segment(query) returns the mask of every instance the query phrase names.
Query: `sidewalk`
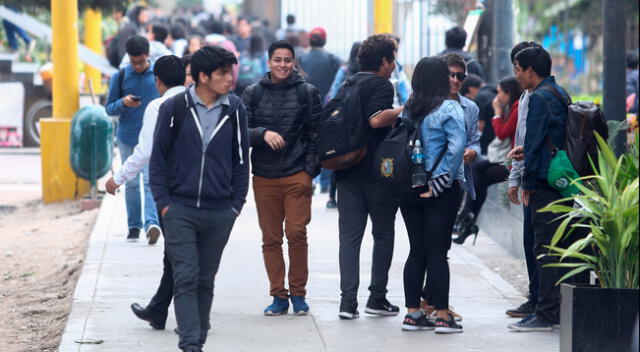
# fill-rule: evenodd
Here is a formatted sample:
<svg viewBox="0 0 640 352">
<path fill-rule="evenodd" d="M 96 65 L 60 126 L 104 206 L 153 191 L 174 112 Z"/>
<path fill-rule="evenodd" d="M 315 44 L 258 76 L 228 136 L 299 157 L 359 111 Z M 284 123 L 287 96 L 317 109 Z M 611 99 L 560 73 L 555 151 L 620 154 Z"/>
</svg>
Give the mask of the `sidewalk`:
<svg viewBox="0 0 640 352">
<path fill-rule="evenodd" d="M 383 318 L 362 315 L 368 295 L 367 287 L 370 275 L 372 240 L 370 233 L 366 233 L 361 254 L 360 319 L 349 321 L 338 320 L 339 290 L 337 212 L 325 210 L 326 195 L 315 195 L 313 202 L 313 218 L 308 230 L 310 273 L 308 288 L 308 300 L 313 314 L 302 317 L 294 316 L 264 317 L 261 310 L 272 301 L 268 295 L 268 283 L 262 260 L 260 235 L 253 198 L 251 194 L 235 226 L 225 251 L 217 278 L 212 313 L 212 327 L 204 351 L 410 351 L 418 349 L 428 351 L 519 351 L 559 351 L 559 333 L 517 333 L 507 330 L 506 325 L 515 321 L 503 314 L 505 310 L 524 302 L 519 293 L 462 246 L 454 246 L 450 252 L 451 282 L 451 303 L 463 317 L 464 334 L 437 335 L 432 332 L 403 332 L 400 328 L 405 309 L 397 317 Z M 149 352 L 177 351 L 178 336 L 174 334 L 175 318 L 171 306 L 166 331 L 152 330 L 147 323 L 136 319 L 128 307 L 135 301 L 145 306 L 157 287 L 161 274 L 163 243 L 148 247 L 145 241 L 130 244 L 125 240 L 126 220 L 124 193 L 120 192 L 116 197 L 106 196 L 90 240 L 85 266 L 76 289 L 72 311 L 60 347 L 60 352 L 85 352 L 89 351 L 122 352 L 144 351 Z M 396 221 L 396 241 L 394 259 L 390 274 L 388 299 L 399 307 L 404 305 L 402 278 L 403 266 L 410 247 L 399 211 Z"/>
</svg>

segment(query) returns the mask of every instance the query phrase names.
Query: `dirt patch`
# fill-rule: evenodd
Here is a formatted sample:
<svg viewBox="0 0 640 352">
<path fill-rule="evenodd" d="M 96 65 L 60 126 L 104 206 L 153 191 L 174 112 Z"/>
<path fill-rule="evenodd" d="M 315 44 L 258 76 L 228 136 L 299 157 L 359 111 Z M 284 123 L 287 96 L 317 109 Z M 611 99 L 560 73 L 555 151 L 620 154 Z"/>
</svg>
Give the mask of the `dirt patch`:
<svg viewBox="0 0 640 352">
<path fill-rule="evenodd" d="M 94 225 L 98 210 L 81 212 L 78 202 L 63 202 L 44 206 L 39 199 L 0 207 L 0 318 L 0 345 L 3 352 L 57 351 L 71 307 L 74 290 L 84 261 L 89 235 Z"/>
</svg>

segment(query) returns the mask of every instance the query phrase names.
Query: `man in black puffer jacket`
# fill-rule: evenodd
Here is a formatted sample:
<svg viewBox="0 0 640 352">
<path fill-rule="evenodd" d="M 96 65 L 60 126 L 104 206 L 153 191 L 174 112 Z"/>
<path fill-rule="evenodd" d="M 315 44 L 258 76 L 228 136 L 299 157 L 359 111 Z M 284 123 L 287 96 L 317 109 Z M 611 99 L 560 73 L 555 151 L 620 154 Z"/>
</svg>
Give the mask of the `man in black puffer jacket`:
<svg viewBox="0 0 640 352">
<path fill-rule="evenodd" d="M 296 314 L 305 314 L 310 310 L 305 300 L 308 274 L 307 257 L 307 227 L 311 217 L 312 180 L 319 172 L 319 161 L 316 150 L 317 135 L 316 127 L 322 111 L 320 94 L 316 88 L 305 81 L 299 73 L 294 70 L 295 56 L 293 47 L 284 41 L 278 41 L 269 46 L 269 71 L 259 83 L 249 86 L 242 97 L 247 109 L 250 142 L 253 149 L 251 156 L 254 192 L 260 225 L 263 235 L 263 254 L 270 285 L 270 293 L 274 302 L 264 310 L 264 315 L 279 315 L 287 313 L 289 306 L 289 294 Z M 289 291 L 285 287 L 285 265 L 282 252 L 283 234 L 283 221 L 288 242 L 290 266 L 289 275 Z"/>
</svg>

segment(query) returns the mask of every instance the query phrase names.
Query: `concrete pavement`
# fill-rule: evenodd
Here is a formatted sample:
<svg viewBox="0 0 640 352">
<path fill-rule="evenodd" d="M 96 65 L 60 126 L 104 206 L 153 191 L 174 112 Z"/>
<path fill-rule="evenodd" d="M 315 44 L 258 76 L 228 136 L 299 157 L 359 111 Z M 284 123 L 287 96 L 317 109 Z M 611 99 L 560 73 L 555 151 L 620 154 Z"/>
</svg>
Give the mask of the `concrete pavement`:
<svg viewBox="0 0 640 352">
<path fill-rule="evenodd" d="M 212 313 L 212 326 L 204 351 L 411 351 L 416 349 L 431 351 L 559 351 L 559 333 L 517 333 L 509 331 L 505 326 L 515 320 L 504 315 L 504 311 L 523 302 L 522 296 L 463 246 L 454 246 L 450 252 L 451 280 L 451 303 L 463 317 L 464 334 L 436 335 L 432 331 L 404 332 L 400 328 L 405 309 L 396 317 L 379 318 L 362 314 L 368 295 L 367 286 L 370 278 L 372 239 L 368 227 L 361 254 L 360 319 L 349 321 L 338 320 L 339 289 L 337 212 L 325 210 L 326 195 L 314 195 L 312 222 L 309 227 L 309 268 L 308 301 L 311 307 L 311 315 L 302 317 L 294 316 L 264 317 L 261 310 L 272 301 L 268 295 L 268 282 L 262 261 L 260 235 L 254 201 L 250 193 L 246 206 L 237 221 L 224 254 L 217 278 Z M 162 240 L 156 246 L 148 246 L 145 241 L 130 244 L 125 240 L 126 226 L 124 191 L 115 196 L 107 196 L 103 202 L 90 242 L 84 268 L 76 289 L 72 311 L 60 347 L 60 352 L 78 352 L 101 351 L 109 352 L 138 351 L 153 352 L 176 351 L 178 337 L 174 334 L 175 318 L 171 306 L 166 330 L 158 332 L 133 316 L 128 305 L 134 302 L 146 304 L 155 291 L 161 274 Z M 398 211 L 396 222 L 396 246 L 390 275 L 388 299 L 401 308 L 404 304 L 402 280 L 403 267 L 409 247 L 403 221 Z"/>
</svg>

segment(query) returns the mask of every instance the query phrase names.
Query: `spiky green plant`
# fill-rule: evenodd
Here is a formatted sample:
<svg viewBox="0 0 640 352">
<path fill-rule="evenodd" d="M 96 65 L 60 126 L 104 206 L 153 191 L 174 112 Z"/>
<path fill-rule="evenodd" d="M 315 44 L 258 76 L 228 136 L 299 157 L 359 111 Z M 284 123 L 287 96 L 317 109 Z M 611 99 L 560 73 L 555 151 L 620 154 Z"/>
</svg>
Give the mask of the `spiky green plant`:
<svg viewBox="0 0 640 352">
<path fill-rule="evenodd" d="M 596 136 L 599 144 L 598 165 L 591 163 L 595 172 L 594 176 L 583 177 L 573 182 L 582 192 L 575 196 L 557 201 L 540 210 L 559 214 L 563 219 L 548 248 L 551 255 L 560 257 L 560 262 L 548 266 L 571 268 L 558 282 L 559 283 L 586 270 L 593 270 L 598 277 L 602 288 L 639 288 L 639 199 L 638 162 L 639 140 L 637 132 L 635 141 L 629 151 L 616 159 L 613 150 L 600 136 Z M 588 228 L 589 234 L 585 237 L 577 240 L 564 249 L 557 245 L 573 231 L 581 228 Z M 568 201 L 574 201 L 576 206 L 572 207 L 561 204 Z M 591 254 L 584 254 L 586 248 L 591 248 Z M 578 180 L 588 181 L 581 184 Z"/>
</svg>

